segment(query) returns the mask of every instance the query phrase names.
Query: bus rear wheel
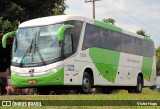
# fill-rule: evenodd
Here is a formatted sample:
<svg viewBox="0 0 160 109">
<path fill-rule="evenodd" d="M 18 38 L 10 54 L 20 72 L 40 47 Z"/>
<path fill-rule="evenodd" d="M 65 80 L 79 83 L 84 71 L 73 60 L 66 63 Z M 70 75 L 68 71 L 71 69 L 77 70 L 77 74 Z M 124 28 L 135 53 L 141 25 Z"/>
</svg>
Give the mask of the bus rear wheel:
<svg viewBox="0 0 160 109">
<path fill-rule="evenodd" d="M 135 92 L 137 93 L 141 93 L 142 91 L 143 85 L 143 81 L 141 76 L 138 76 L 137 81 L 137 86 L 135 88 Z"/>
<path fill-rule="evenodd" d="M 141 93 L 142 91 L 143 85 L 143 81 L 141 76 L 138 76 L 137 79 L 137 86 L 132 88 L 129 88 L 128 91 L 130 93 Z"/>
<path fill-rule="evenodd" d="M 89 74 L 87 73 L 89 72 L 84 72 L 83 78 L 82 81 L 81 92 L 85 94 L 89 94 L 91 91 L 92 80 Z"/>
</svg>

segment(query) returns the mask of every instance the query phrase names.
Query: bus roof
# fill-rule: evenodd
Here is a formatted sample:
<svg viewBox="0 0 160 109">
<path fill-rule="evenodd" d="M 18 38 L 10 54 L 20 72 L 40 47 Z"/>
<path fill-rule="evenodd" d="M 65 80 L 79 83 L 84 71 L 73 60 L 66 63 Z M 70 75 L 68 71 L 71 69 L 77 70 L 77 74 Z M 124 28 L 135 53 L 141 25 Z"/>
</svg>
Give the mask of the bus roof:
<svg viewBox="0 0 160 109">
<path fill-rule="evenodd" d="M 20 27 L 18 28 L 29 27 L 40 26 L 53 24 L 65 21 L 72 20 L 84 21 L 91 24 L 96 25 L 101 27 L 106 28 L 119 32 L 133 36 L 143 39 L 145 39 L 151 41 L 153 41 L 148 37 L 142 36 L 135 33 L 130 32 L 114 25 L 108 24 L 100 21 L 87 18 L 83 16 L 73 15 L 60 15 L 56 16 L 53 16 L 45 17 L 34 19 L 24 22 L 18 26 Z"/>
<path fill-rule="evenodd" d="M 66 15 L 59 15 L 57 16 L 53 16 L 45 17 L 34 19 L 24 22 L 18 26 L 20 27 L 18 28 L 29 27 L 40 26 L 54 24 L 56 23 L 65 21 L 70 20 L 75 20 L 84 21 L 85 17 L 81 16 Z"/>
</svg>

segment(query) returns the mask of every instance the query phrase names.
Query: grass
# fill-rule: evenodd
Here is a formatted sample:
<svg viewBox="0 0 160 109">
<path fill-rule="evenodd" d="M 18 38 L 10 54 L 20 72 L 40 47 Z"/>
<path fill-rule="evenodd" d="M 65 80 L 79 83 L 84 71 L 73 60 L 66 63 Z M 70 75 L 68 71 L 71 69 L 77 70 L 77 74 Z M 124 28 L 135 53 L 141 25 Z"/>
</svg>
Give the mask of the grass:
<svg viewBox="0 0 160 109">
<path fill-rule="evenodd" d="M 130 94 L 125 90 L 121 90 L 117 93 L 111 94 L 91 94 L 87 95 L 81 94 L 63 95 L 46 95 L 48 96 L 42 95 L 22 95 L 2 96 L 1 95 L 0 100 L 160 100 L 160 92 L 153 90 L 148 89 L 150 88 L 144 88 L 142 93 L 140 94 Z M 160 107 L 156 106 L 154 107 L 150 106 L 145 107 L 141 106 L 62 106 L 64 107 L 60 106 L 44 106 L 42 107 L 31 107 L 34 109 L 40 109 L 38 108 L 45 109 L 53 109 L 51 108 L 58 109 L 64 108 L 67 109 L 75 109 L 73 108 L 82 109 L 116 109 L 120 109 L 118 108 L 127 109 L 134 109 L 141 108 L 139 109 L 158 108 L 156 109 L 160 108 Z M 16 107 L 14 108 L 19 109 L 23 107 Z M 6 107 L 4 108 L 8 109 L 11 107 Z M 24 107 L 22 108 L 25 109 L 29 107 Z"/>
</svg>

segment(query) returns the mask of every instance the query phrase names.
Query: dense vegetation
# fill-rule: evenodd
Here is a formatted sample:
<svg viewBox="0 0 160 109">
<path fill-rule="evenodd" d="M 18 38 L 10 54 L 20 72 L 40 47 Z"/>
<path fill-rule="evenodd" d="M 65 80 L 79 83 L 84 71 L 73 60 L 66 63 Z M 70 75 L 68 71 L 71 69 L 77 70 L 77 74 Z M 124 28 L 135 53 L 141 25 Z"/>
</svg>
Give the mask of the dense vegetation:
<svg viewBox="0 0 160 109">
<path fill-rule="evenodd" d="M 57 15 L 64 14 L 65 6 L 64 0 L 1 0 L 0 7 L 0 32 L 1 34 L 4 33 L 11 31 L 16 30 L 17 27 L 20 22 L 24 22 L 24 21 L 40 17 L 50 16 L 53 15 Z"/>
</svg>

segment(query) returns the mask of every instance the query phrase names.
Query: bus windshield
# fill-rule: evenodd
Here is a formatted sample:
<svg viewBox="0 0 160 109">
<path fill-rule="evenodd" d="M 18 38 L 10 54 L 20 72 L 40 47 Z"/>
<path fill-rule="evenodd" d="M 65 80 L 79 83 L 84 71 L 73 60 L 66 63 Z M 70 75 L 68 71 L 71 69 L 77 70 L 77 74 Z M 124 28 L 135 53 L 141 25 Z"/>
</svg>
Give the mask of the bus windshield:
<svg viewBox="0 0 160 109">
<path fill-rule="evenodd" d="M 38 27 L 34 27 L 20 28 L 17 30 L 15 39 L 14 40 L 12 51 L 12 62 L 17 63 L 29 64 L 32 63 L 39 63 L 39 62 L 52 60 L 57 58 L 60 57 L 61 51 L 61 47 L 59 46 L 58 35 L 58 31 L 59 27 L 63 24 L 54 24 L 56 25 L 51 25 Z"/>
</svg>

